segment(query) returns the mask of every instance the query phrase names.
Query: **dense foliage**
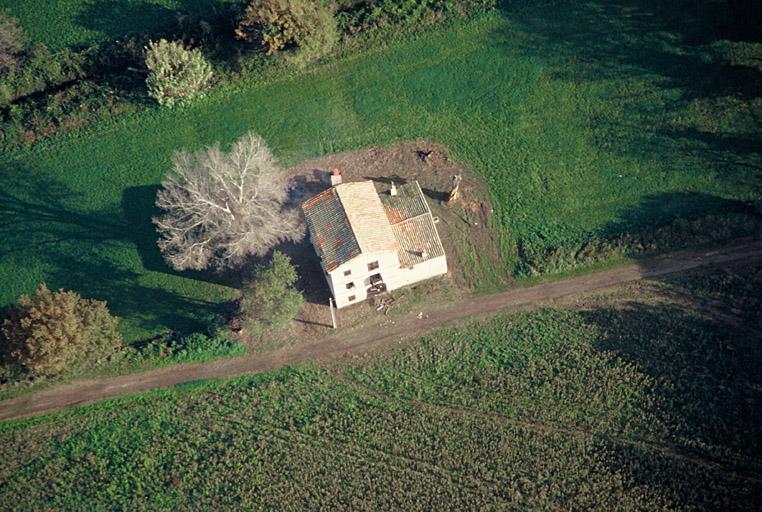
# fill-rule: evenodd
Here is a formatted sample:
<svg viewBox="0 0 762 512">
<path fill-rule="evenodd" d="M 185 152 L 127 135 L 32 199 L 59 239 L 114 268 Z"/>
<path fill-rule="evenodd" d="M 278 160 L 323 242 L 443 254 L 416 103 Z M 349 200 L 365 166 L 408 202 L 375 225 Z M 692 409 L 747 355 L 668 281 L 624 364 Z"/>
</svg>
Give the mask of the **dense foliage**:
<svg viewBox="0 0 762 512">
<path fill-rule="evenodd" d="M 249 42 L 262 45 L 269 55 L 294 45 L 302 61 L 308 61 L 331 52 L 338 41 L 337 23 L 334 15 L 335 5 L 329 1 L 301 0 L 253 0 L 246 10 L 236 29 L 236 36 Z"/>
<path fill-rule="evenodd" d="M 146 83 L 148 94 L 162 105 L 170 107 L 180 104 L 187 103 L 202 95 L 212 77 L 212 68 L 199 49 L 186 48 L 181 41 L 169 41 L 162 39 L 156 42 L 151 41 L 146 48 L 146 58 L 145 63 L 149 73 L 146 79 Z"/>
<path fill-rule="evenodd" d="M 171 334 L 153 339 L 146 343 L 142 343 L 128 347 L 113 359 L 112 368 L 116 370 L 121 368 L 128 369 L 135 369 L 143 366 L 152 367 L 189 362 L 203 362 L 222 357 L 230 357 L 243 355 L 245 348 L 239 340 L 233 340 L 223 332 L 212 335 L 208 335 L 201 333 L 195 333 L 180 337 Z"/>
<path fill-rule="evenodd" d="M 257 336 L 283 328 L 298 312 L 303 302 L 302 294 L 292 286 L 298 281 L 298 275 L 288 256 L 279 251 L 275 251 L 269 264 L 258 266 L 253 281 L 245 286 L 240 304 L 240 314 L 242 324 L 248 335 Z"/>
<path fill-rule="evenodd" d="M 0 338 L 7 361 L 18 365 L 32 374 L 48 376 L 76 370 L 85 365 L 92 365 L 115 353 L 122 345 L 122 338 L 117 329 L 117 319 L 109 313 L 105 302 L 81 298 L 77 293 L 70 291 L 52 292 L 43 283 L 32 296 L 22 295 L 15 306 L 11 308 L 0 328 Z"/>
<path fill-rule="evenodd" d="M 199 384 L 87 408 L 65 415 L 6 426 L 0 431 L 0 481 L 0 507 L 31 508 L 40 502 L 59 509 L 124 509 L 213 508 L 217 509 L 446 510 L 506 509 L 529 510 L 757 510 L 761 493 L 762 452 L 759 333 L 750 336 L 736 316 L 707 316 L 700 311 L 720 298 L 753 305 L 736 299 L 762 290 L 760 267 L 717 272 L 708 278 L 692 279 L 688 289 L 681 279 L 645 292 L 630 291 L 579 310 L 547 309 L 445 330 L 389 354 L 333 366 L 295 368 L 220 384 Z M 759 309 L 742 311 L 760 321 Z"/>
</svg>

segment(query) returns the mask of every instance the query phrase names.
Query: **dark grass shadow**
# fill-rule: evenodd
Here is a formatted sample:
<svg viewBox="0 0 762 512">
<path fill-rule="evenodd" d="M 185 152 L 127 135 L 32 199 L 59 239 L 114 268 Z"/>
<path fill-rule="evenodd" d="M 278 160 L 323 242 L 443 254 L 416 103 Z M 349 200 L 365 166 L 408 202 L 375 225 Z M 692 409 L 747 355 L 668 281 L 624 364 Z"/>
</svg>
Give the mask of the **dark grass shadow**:
<svg viewBox="0 0 762 512">
<path fill-rule="evenodd" d="M 753 105 L 762 95 L 762 50 L 748 46 L 729 51 L 728 41 L 751 43 L 762 41 L 758 20 L 762 14 L 762 3 L 745 0 L 678 0 L 673 2 L 615 0 L 587 2 L 503 2 L 503 11 L 513 25 L 526 33 L 527 37 L 517 38 L 513 32 L 495 33 L 493 44 L 507 52 L 516 52 L 547 63 L 542 80 L 601 84 L 603 90 L 612 90 L 589 114 L 595 145 L 605 151 L 646 160 L 670 157 L 685 170 L 696 174 L 716 171 L 728 182 L 754 182 L 755 192 L 762 193 L 759 183 L 762 166 L 762 124 Z M 734 127 L 719 121 L 717 114 L 729 113 L 739 118 Z M 673 119 L 687 118 L 689 124 L 682 126 Z M 707 126 L 691 126 L 695 121 Z"/>
<path fill-rule="evenodd" d="M 209 274 L 172 272 L 164 263 L 155 245 L 156 235 L 151 224 L 155 187 L 138 187 L 126 191 L 124 205 L 98 209 L 81 208 L 79 204 L 87 204 L 87 197 L 59 182 L 37 180 L 27 170 L 18 165 L 6 169 L 0 188 L 0 258 L 17 268 L 22 275 L 30 268 L 36 268 L 49 287 L 75 290 L 87 298 L 106 300 L 114 313 L 129 320 L 130 328 L 143 332 L 152 332 L 167 328 L 185 331 L 203 328 L 215 313 L 223 310 L 226 306 L 217 302 L 190 298 L 172 290 L 142 283 L 144 274 L 129 261 L 130 247 L 136 247 L 146 270 L 228 285 L 230 280 Z M 4 306 L 18 297 L 4 296 Z"/>
<path fill-rule="evenodd" d="M 748 66 L 733 66 L 706 57 L 704 46 L 720 40 L 743 40 L 751 34 L 748 17 L 759 11 L 759 7 L 746 2 L 699 0 L 677 0 L 673 2 L 613 0 L 581 3 L 560 1 L 530 3 L 526 2 L 502 2 L 502 9 L 508 18 L 533 36 L 530 42 L 521 45 L 509 34 L 495 34 L 495 44 L 508 50 L 520 48 L 523 53 L 545 59 L 554 54 L 568 62 L 567 71 L 554 70 L 555 77 L 572 80 L 590 80 L 615 79 L 625 76 L 642 77 L 667 81 L 670 86 L 684 88 L 688 97 L 734 93 L 755 97 L 760 94 L 760 69 Z"/>
<path fill-rule="evenodd" d="M 159 236 L 152 221 L 153 217 L 160 215 L 161 211 L 155 206 L 156 194 L 160 187 L 159 185 L 147 185 L 126 188 L 123 193 L 122 208 L 128 227 L 127 232 L 129 240 L 134 243 L 138 250 L 143 265 L 147 270 L 194 279 L 232 287 L 240 287 L 242 274 L 238 271 L 224 271 L 220 272 L 206 271 L 176 271 L 167 265 L 161 254 L 157 243 Z"/>
<path fill-rule="evenodd" d="M 720 509 L 757 509 L 762 495 L 762 484 L 756 478 L 762 469 L 762 338 L 762 265 L 701 270 L 655 278 L 658 294 L 639 294 L 612 305 L 594 306 L 581 312 L 586 321 L 597 328 L 596 349 L 614 355 L 648 377 L 649 403 L 643 405 L 649 414 L 654 412 L 660 420 L 648 435 L 660 449 L 644 443 L 625 444 L 603 441 L 612 471 L 626 475 L 638 485 L 651 486 L 679 503 L 714 503 Z M 676 216 L 712 214 L 717 217 L 681 230 L 663 229 L 655 231 L 657 249 L 666 250 L 694 244 L 717 244 L 737 236 L 762 235 L 762 223 L 749 204 L 700 193 L 669 193 L 645 197 L 641 204 L 621 212 L 619 221 L 608 226 L 607 231 L 617 234 L 650 225 L 657 228 Z M 647 273 L 654 262 L 646 260 L 639 264 Z"/>
<path fill-rule="evenodd" d="M 222 13 L 229 13 L 230 5 L 216 0 L 181 0 L 175 3 L 175 8 L 169 8 L 156 3 L 143 0 L 99 0 L 86 3 L 77 18 L 80 25 L 90 30 L 97 31 L 106 39 L 114 39 L 128 35 L 170 32 L 177 29 L 182 16 L 192 16 L 200 19 L 217 17 Z"/>
<path fill-rule="evenodd" d="M 597 327 L 600 337 L 595 347 L 634 366 L 649 378 L 649 405 L 659 412 L 659 423 L 651 434 L 669 455 L 662 456 L 649 445 L 608 443 L 605 450 L 616 455 L 611 459 L 612 471 L 626 474 L 638 485 L 654 486 L 681 503 L 733 503 L 747 507 L 753 502 L 759 503 L 762 484 L 744 478 L 759 474 L 762 464 L 762 376 L 759 371 L 762 358 L 759 308 L 762 304 L 762 296 L 757 291 L 754 303 L 757 309 L 752 318 L 739 322 L 730 307 L 703 300 L 703 292 L 684 285 L 685 277 L 664 279 L 682 304 L 649 303 L 636 300 L 614 307 L 599 307 L 583 312 L 586 321 Z M 665 428 L 670 434 L 658 434 Z"/>
<path fill-rule="evenodd" d="M 658 229 L 670 224 L 678 218 L 689 220 L 711 215 L 716 216 L 739 214 L 747 214 L 751 216 L 756 216 L 753 205 L 747 202 L 729 199 L 710 194 L 695 192 L 668 192 L 648 195 L 642 198 L 638 204 L 631 207 L 620 210 L 615 221 L 610 222 L 600 230 L 599 235 L 604 237 L 615 236 L 622 233 L 635 233 Z M 750 234 L 745 232 L 742 236 Z"/>
<path fill-rule="evenodd" d="M 234 37 L 234 27 L 247 2 L 241 1 L 237 3 L 220 0 L 178 0 L 171 8 L 143 0 L 101 0 L 86 3 L 76 18 L 81 26 L 98 33 L 113 49 L 108 55 L 126 58 L 100 62 L 101 70 L 95 70 L 94 74 L 104 74 L 104 70 L 109 71 L 104 78 L 113 86 L 129 92 L 141 93 L 139 80 L 145 77 L 134 72 L 134 68 L 142 69 L 142 60 L 135 58 L 134 52 L 124 56 L 120 46 L 125 38 L 135 38 L 140 48 L 149 40 L 164 38 L 170 40 L 182 39 L 188 45 L 202 48 L 207 57 L 229 69 L 240 71 L 240 55 L 258 50 Z M 139 100 L 142 95 L 138 94 L 135 100 Z"/>
</svg>

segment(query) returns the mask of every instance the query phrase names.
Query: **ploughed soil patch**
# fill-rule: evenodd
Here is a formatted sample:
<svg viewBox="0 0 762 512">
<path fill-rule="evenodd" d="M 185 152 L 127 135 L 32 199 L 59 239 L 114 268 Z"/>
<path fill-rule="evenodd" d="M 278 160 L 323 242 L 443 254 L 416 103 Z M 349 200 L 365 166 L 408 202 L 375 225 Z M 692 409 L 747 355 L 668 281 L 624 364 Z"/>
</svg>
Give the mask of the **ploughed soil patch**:
<svg viewBox="0 0 762 512">
<path fill-rule="evenodd" d="M 370 325 L 392 318 L 422 304 L 452 300 L 479 285 L 478 268 L 501 268 L 496 231 L 491 226 L 492 209 L 484 183 L 470 171 L 464 163 L 450 159 L 446 147 L 426 141 L 412 141 L 385 147 L 375 147 L 329 155 L 299 163 L 288 170 L 291 176 L 290 195 L 295 206 L 330 187 L 330 173 L 335 168 L 340 170 L 343 182 L 370 180 L 382 184 L 379 189 L 388 188 L 392 180 L 397 183 L 418 180 L 434 216 L 439 218 L 436 226 L 446 252 L 449 271 L 446 276 L 426 281 L 338 311 L 339 327 Z M 326 334 L 332 322 L 328 303 L 330 292 L 320 266 L 320 262 L 307 236 L 300 244 L 285 244 L 277 249 L 290 255 L 300 274 L 298 286 L 305 296 L 305 305 L 280 340 Z M 447 202 L 456 175 L 461 176 L 458 200 L 452 203 Z M 388 308 L 377 309 L 381 300 L 392 301 Z"/>
</svg>

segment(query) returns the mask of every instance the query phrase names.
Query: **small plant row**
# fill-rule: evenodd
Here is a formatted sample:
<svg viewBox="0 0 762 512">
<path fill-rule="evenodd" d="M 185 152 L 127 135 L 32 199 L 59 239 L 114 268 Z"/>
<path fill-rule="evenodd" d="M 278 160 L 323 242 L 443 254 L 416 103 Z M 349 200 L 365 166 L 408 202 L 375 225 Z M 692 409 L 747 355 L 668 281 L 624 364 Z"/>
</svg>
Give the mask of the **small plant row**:
<svg viewBox="0 0 762 512">
<path fill-rule="evenodd" d="M 303 67 L 332 52 L 343 42 L 360 41 L 359 35 L 379 29 L 403 29 L 410 30 L 456 16 L 462 16 L 494 7 L 496 0 L 343 0 L 331 1 L 293 0 L 253 0 L 243 11 L 227 7 L 206 18 L 178 13 L 176 25 L 158 33 L 138 35 L 81 49 L 51 50 L 42 44 L 30 44 L 16 19 L 0 16 L 0 147 L 7 149 L 27 145 L 59 133 L 73 131 L 96 122 L 145 108 L 154 100 L 165 107 L 191 102 L 210 88 L 233 81 L 255 78 L 275 53 L 283 54 L 278 63 Z"/>
</svg>

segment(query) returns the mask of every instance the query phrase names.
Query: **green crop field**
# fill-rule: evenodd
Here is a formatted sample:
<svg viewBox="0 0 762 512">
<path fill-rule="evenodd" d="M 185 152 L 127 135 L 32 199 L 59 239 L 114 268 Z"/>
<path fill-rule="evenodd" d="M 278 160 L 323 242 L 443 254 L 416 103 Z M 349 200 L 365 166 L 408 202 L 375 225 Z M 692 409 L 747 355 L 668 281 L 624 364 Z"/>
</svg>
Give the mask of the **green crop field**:
<svg viewBox="0 0 762 512">
<path fill-rule="evenodd" d="M 170 167 L 171 154 L 182 147 L 193 149 L 219 141 L 226 145 L 250 128 L 262 134 L 286 164 L 331 152 L 420 138 L 441 142 L 486 180 L 495 208 L 495 222 L 501 234 L 505 267 L 517 268 L 521 247 L 552 247 L 703 214 L 740 210 L 760 197 L 761 44 L 731 32 L 713 8 L 686 10 L 684 2 L 565 2 L 497 12 L 346 57 L 304 75 L 227 88 L 183 110 L 149 110 L 0 157 L 0 241 L 1 304 L 7 304 L 45 280 L 49 286 L 74 289 L 86 296 L 107 300 L 131 339 L 169 328 L 197 328 L 232 292 L 213 275 L 172 273 L 161 261 L 150 219 L 157 184 Z M 69 44 L 77 38 L 70 34 L 74 21 L 58 24 L 22 16 L 27 24 L 39 25 L 39 39 Z M 8 5 L 22 15 L 27 5 L 47 5 L 55 12 L 66 9 L 43 1 Z"/>
<path fill-rule="evenodd" d="M 47 0 L 0 0 L 0 11 L 8 12 L 17 17 L 32 40 L 48 45 L 52 49 L 83 46 L 109 41 L 127 35 L 150 33 L 173 26 L 179 13 L 197 15 L 202 17 L 220 10 L 226 6 L 245 3 L 244 0 Z"/>
<path fill-rule="evenodd" d="M 762 355 L 758 326 L 762 304 L 762 267 L 729 269 L 647 285 L 636 285 L 615 295 L 589 300 L 579 309 L 546 309 L 445 330 L 395 351 L 346 363 L 296 368 L 220 383 L 199 383 L 0 427 L 0 508 L 7 510 L 53 509 L 57 510 L 284 509 L 409 510 L 548 509 L 613 510 L 758 510 L 762 493 L 762 401 L 758 371 Z"/>
</svg>

